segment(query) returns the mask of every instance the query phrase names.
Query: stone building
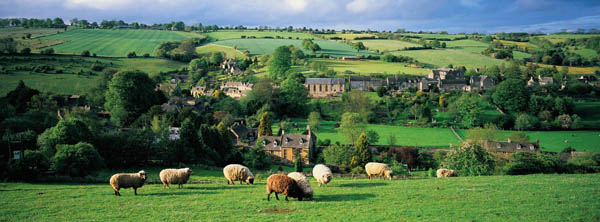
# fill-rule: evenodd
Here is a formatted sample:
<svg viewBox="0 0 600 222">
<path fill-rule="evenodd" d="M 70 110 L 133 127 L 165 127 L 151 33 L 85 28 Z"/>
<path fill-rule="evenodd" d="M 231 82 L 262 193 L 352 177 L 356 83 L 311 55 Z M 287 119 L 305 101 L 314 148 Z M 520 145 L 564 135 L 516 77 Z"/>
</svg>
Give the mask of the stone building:
<svg viewBox="0 0 600 222">
<path fill-rule="evenodd" d="M 321 98 L 330 96 L 334 96 L 343 94 L 346 90 L 345 89 L 345 79 L 341 78 L 306 78 L 304 85 L 308 88 L 309 96 L 313 98 Z"/>
</svg>

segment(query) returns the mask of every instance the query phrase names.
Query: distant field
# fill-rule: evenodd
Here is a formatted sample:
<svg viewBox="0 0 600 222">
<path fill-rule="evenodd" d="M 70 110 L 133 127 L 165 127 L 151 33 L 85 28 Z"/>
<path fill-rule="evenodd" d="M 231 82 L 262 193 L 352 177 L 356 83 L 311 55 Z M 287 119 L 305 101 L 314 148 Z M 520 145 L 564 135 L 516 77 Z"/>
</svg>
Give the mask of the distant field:
<svg viewBox="0 0 600 222">
<path fill-rule="evenodd" d="M 513 55 L 514 59 L 518 59 L 517 60 L 526 58 L 530 58 L 533 56 L 530 54 L 518 51 L 513 51 Z"/>
<path fill-rule="evenodd" d="M 12 27 L 10 28 L 0 28 L 0 38 L 9 37 L 14 39 L 17 43 L 16 49 L 19 51 L 24 48 L 30 48 L 34 52 L 39 52 L 42 48 L 59 44 L 66 42 L 63 40 L 54 40 L 42 39 L 41 37 L 47 36 L 54 35 L 58 33 L 64 32 L 64 29 L 45 28 L 35 29 L 27 29 L 20 27 Z M 27 34 L 31 34 L 30 38 L 26 38 Z"/>
<path fill-rule="evenodd" d="M 261 173 L 253 185 L 227 185 L 220 170 L 207 171 L 193 168 L 194 174 L 191 179 L 192 184 L 185 184 L 183 190 L 173 186 L 169 189 L 163 189 L 161 184 L 147 184 L 137 190 L 138 195 L 134 197 L 132 189 L 121 189 L 121 197 L 114 196 L 108 182 L 97 184 L 62 184 L 0 183 L 1 192 L 0 199 L 0 220 L 5 221 L 153 221 L 157 220 L 180 221 L 210 220 L 215 221 L 447 221 L 600 221 L 600 191 L 600 174 L 544 174 L 520 176 L 491 176 L 446 178 L 442 179 L 422 177 L 388 180 L 376 179 L 372 180 L 334 177 L 327 187 L 319 187 L 313 177 L 308 177 L 314 192 L 314 201 L 284 200 L 284 195 L 279 195 L 280 200 L 275 199 L 275 195 L 271 193 L 271 201 L 267 201 L 265 179 L 269 174 Z M 151 173 L 148 180 L 158 180 L 157 176 Z M 200 185 L 197 174 L 206 179 Z M 125 172 L 135 172 L 140 169 L 133 169 Z M 109 174 L 123 171 L 113 171 Z"/>
<path fill-rule="evenodd" d="M 478 55 L 487 48 L 488 48 L 489 44 L 478 41 L 466 39 L 465 40 L 447 41 L 443 41 L 441 42 L 446 43 L 446 48 L 450 49 L 454 49 L 466 52 L 478 54 Z"/>
<path fill-rule="evenodd" d="M 290 37 L 293 39 L 299 38 L 300 39 L 319 39 L 315 36 L 307 33 L 291 32 L 284 31 L 286 32 L 264 31 L 246 30 L 244 31 L 222 31 L 203 33 L 213 40 L 218 41 L 218 40 L 237 39 L 241 39 L 241 35 L 248 37 L 254 36 L 254 37 L 258 38 L 271 37 L 275 38 L 278 36 L 288 39 Z"/>
<path fill-rule="evenodd" d="M 338 72 L 343 72 L 349 70 L 353 72 L 362 74 L 379 73 L 396 74 L 401 73 L 406 74 L 423 75 L 427 74 L 431 71 L 428 69 L 407 67 L 402 63 L 390 63 L 377 60 L 346 61 L 342 60 L 318 59 L 313 59 L 310 61 L 316 61 L 325 63 L 329 67 L 333 69 Z"/>
<path fill-rule="evenodd" d="M 493 58 L 487 56 L 472 52 L 454 49 L 436 49 L 432 50 L 417 50 L 405 51 L 393 52 L 393 54 L 407 56 L 417 59 L 421 62 L 433 65 L 439 67 L 447 67 L 450 63 L 455 67 L 460 66 L 464 66 L 470 69 L 477 68 L 484 66 L 489 67 L 493 65 L 499 65 L 505 62 L 504 60 L 493 59 Z"/>
<path fill-rule="evenodd" d="M 149 75 L 156 75 L 160 72 L 172 71 L 188 64 L 170 60 L 151 58 L 137 58 L 133 59 L 123 58 L 100 58 L 72 56 L 32 56 L 26 57 L 16 56 L 20 61 L 11 61 L 4 57 L 0 57 L 0 66 L 6 67 L 10 73 L 2 76 L 2 80 L 0 83 L 0 96 L 3 96 L 16 87 L 19 80 L 23 80 L 27 86 L 37 89 L 41 91 L 45 91 L 62 94 L 80 94 L 90 87 L 97 77 L 98 72 L 93 72 L 89 75 L 92 65 L 97 61 L 106 68 L 112 68 L 122 70 L 133 70 L 137 69 L 149 73 Z M 53 70 L 46 73 L 40 73 L 32 71 L 15 71 L 15 66 L 29 67 L 33 68 L 43 65 L 50 66 Z M 62 70 L 64 74 L 56 74 L 56 70 Z M 24 62 L 23 58 L 31 59 Z M 80 70 L 85 73 L 79 75 Z"/>
<path fill-rule="evenodd" d="M 353 42 L 363 42 L 363 43 L 368 49 L 372 51 L 379 50 L 380 52 L 389 51 L 395 51 L 402 50 L 407 47 L 416 47 L 421 46 L 421 45 L 409 42 L 402 41 L 398 40 L 356 40 Z"/>
<path fill-rule="evenodd" d="M 499 40 L 495 40 L 500 42 L 504 45 L 508 46 L 515 45 L 520 48 L 523 49 L 527 48 L 527 49 L 531 50 L 535 50 L 539 48 L 537 45 L 532 44 L 528 42 L 519 42 L 513 41 Z"/>
<path fill-rule="evenodd" d="M 231 40 L 226 40 L 214 42 L 214 44 L 222 45 L 231 47 L 236 46 L 238 50 L 242 51 L 244 50 L 248 50 L 252 56 L 266 54 L 271 54 L 277 47 L 285 45 L 293 45 L 298 48 L 302 48 L 301 45 L 302 40 L 288 39 L 229 39 Z M 358 52 L 348 45 L 337 42 L 325 40 L 315 40 L 314 42 L 318 44 L 322 49 L 321 51 L 316 51 L 317 55 L 321 53 L 336 57 L 347 56 L 366 55 L 377 55 L 377 54 L 364 50 Z M 312 54 L 312 52 L 302 49 L 306 53 Z"/>
<path fill-rule="evenodd" d="M 466 37 L 466 35 L 450 34 L 427 34 L 409 33 L 402 33 L 399 35 L 410 36 L 417 36 L 422 38 L 431 39 L 451 39 Z"/>
<path fill-rule="evenodd" d="M 183 40 L 189 38 L 189 34 L 181 34 L 180 32 L 151 30 L 109 30 L 75 29 L 56 35 L 45 37 L 42 39 L 53 40 L 65 40 L 68 42 L 51 47 L 60 53 L 79 54 L 84 50 L 88 50 L 91 53 L 95 53 L 99 55 L 108 56 L 124 57 L 130 52 L 135 51 L 138 56 L 148 53 L 155 56 L 158 45 L 162 42 Z"/>
<path fill-rule="evenodd" d="M 569 66 L 568 68 L 569 74 L 593 74 L 597 71 L 600 71 L 600 67 L 579 67 Z M 552 68 L 555 66 L 551 65 L 543 64 L 537 64 L 541 67 L 548 68 Z M 565 66 L 556 66 L 557 70 L 561 71 L 563 67 L 567 67 Z"/>
<path fill-rule="evenodd" d="M 574 47 L 570 47 L 568 48 L 569 52 L 575 53 L 581 55 L 583 58 L 590 59 L 597 57 L 598 55 L 596 51 L 592 49 L 581 47 L 577 47 L 577 49 L 573 48 Z"/>
<path fill-rule="evenodd" d="M 214 52 L 221 52 L 225 53 L 228 58 L 246 58 L 246 56 L 241 52 L 231 47 L 221 45 L 213 44 L 208 44 L 201 46 L 196 49 L 197 53 L 206 55 L 210 54 Z"/>
<path fill-rule="evenodd" d="M 327 38 L 335 37 L 339 37 L 343 39 L 350 40 L 354 40 L 355 38 L 362 37 L 371 37 L 375 36 L 374 34 L 364 33 L 359 33 L 355 34 L 351 33 L 345 33 L 343 34 L 339 32 L 335 34 L 324 34 L 319 36 L 323 36 Z"/>
</svg>

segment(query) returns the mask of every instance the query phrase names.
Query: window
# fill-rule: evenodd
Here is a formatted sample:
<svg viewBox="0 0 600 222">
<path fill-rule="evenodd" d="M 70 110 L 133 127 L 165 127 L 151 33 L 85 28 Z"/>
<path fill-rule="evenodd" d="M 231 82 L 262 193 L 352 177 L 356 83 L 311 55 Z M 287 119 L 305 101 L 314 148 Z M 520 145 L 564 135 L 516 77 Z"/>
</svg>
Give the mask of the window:
<svg viewBox="0 0 600 222">
<path fill-rule="evenodd" d="M 286 158 L 287 156 L 287 150 L 284 149 L 283 152 L 283 158 Z"/>
<path fill-rule="evenodd" d="M 535 149 L 534 145 L 530 145 L 530 150 L 533 150 L 531 151 L 535 150 Z"/>
<path fill-rule="evenodd" d="M 521 144 L 517 144 L 517 149 L 521 149 L 522 147 L 522 145 Z"/>
<path fill-rule="evenodd" d="M 500 149 L 501 148 L 501 144 L 499 142 L 497 145 L 497 149 Z"/>
</svg>

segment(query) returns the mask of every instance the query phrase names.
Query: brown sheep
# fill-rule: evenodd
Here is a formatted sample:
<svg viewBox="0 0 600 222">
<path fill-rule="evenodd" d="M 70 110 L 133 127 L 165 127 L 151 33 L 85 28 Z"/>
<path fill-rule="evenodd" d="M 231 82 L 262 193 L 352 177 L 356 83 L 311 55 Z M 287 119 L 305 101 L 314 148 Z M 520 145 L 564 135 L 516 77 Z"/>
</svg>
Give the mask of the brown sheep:
<svg viewBox="0 0 600 222">
<path fill-rule="evenodd" d="M 437 178 L 448 177 L 458 177 L 458 173 L 454 170 L 448 169 L 438 169 L 436 172 L 436 174 Z"/>
<path fill-rule="evenodd" d="M 130 188 L 130 187 L 134 189 L 134 194 L 137 195 L 137 188 L 139 188 L 143 186 L 147 178 L 146 173 L 146 172 L 142 170 L 137 173 L 124 173 L 114 174 L 110 179 L 110 184 L 113 189 L 116 196 L 121 196 L 120 192 L 119 192 L 121 188 Z"/>
<path fill-rule="evenodd" d="M 298 198 L 298 201 L 301 201 L 303 197 L 303 192 L 297 184 L 295 180 L 285 175 L 279 174 L 275 174 L 268 177 L 266 184 L 266 188 L 268 196 L 267 197 L 268 201 L 270 201 L 270 195 L 274 192 L 277 200 L 279 200 L 278 193 L 281 193 L 287 196 L 286 197 L 285 200 L 288 201 L 288 197 Z"/>
</svg>

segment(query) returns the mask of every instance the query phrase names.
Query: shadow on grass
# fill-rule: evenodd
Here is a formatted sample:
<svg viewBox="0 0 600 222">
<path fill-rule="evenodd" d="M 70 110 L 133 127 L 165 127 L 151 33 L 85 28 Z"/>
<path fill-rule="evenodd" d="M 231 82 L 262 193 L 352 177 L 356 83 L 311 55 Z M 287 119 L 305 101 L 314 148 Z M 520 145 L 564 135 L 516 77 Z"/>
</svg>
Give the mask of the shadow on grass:
<svg viewBox="0 0 600 222">
<path fill-rule="evenodd" d="M 219 190 L 236 189 L 245 189 L 250 188 L 254 185 L 238 185 L 236 186 L 231 185 L 227 186 L 209 187 L 187 187 L 183 189 L 201 190 Z"/>
<path fill-rule="evenodd" d="M 368 183 L 355 183 L 341 184 L 337 186 L 342 187 L 354 187 L 358 188 L 363 187 L 368 187 L 383 186 L 388 185 L 387 183 L 377 182 L 372 183 L 366 182 Z"/>
<path fill-rule="evenodd" d="M 364 200 L 369 199 L 375 197 L 375 195 L 373 194 L 333 194 L 331 195 L 319 195 L 315 197 L 314 201 L 321 202 L 326 202 L 345 201 L 349 201 Z"/>
<path fill-rule="evenodd" d="M 139 196 L 163 196 L 180 195 L 185 195 L 204 194 L 218 194 L 215 192 L 157 192 L 155 193 L 143 193 L 145 194 L 138 193 Z"/>
</svg>

